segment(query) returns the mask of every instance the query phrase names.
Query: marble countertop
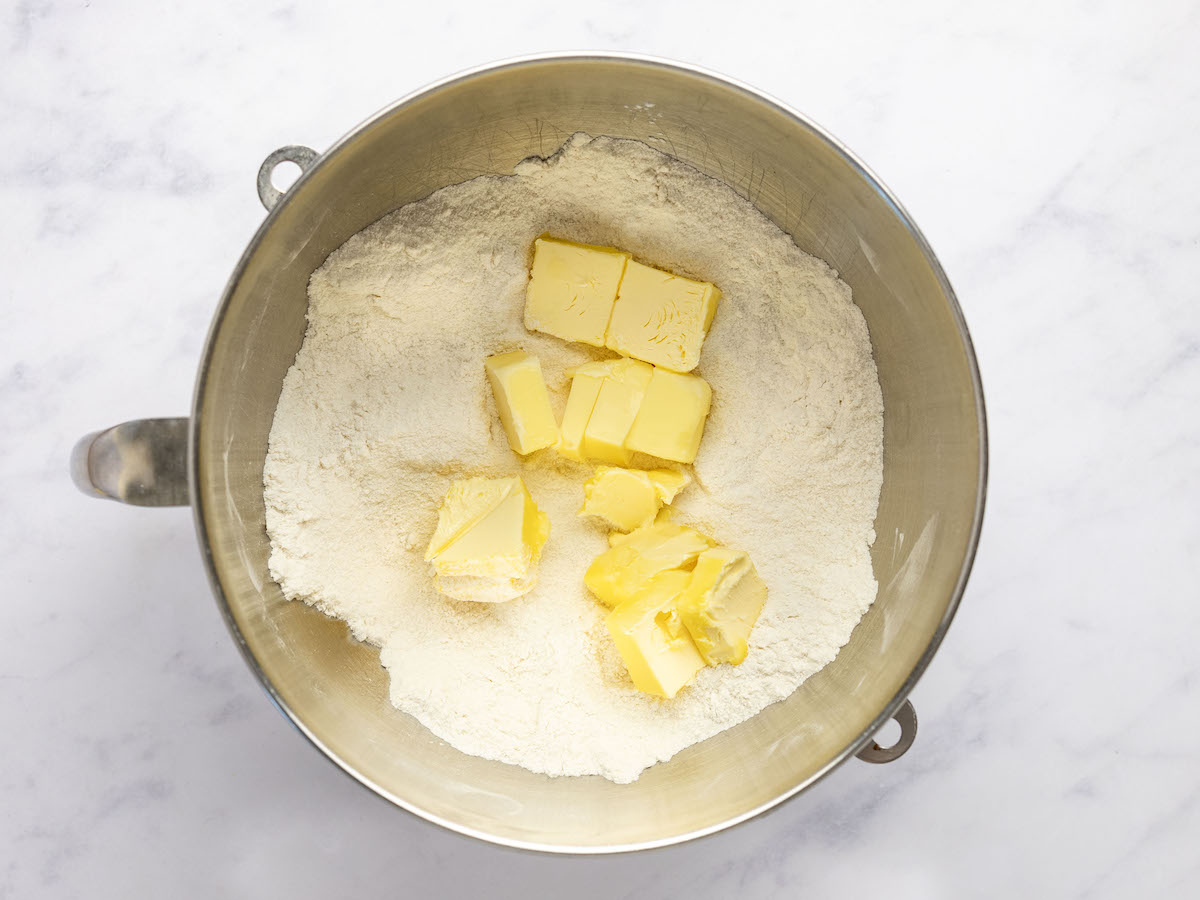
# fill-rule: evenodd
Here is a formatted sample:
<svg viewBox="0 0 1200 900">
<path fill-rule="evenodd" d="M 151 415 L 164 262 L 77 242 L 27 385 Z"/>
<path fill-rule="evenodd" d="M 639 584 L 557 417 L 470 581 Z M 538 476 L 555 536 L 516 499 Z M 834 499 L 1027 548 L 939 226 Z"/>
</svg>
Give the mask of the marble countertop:
<svg viewBox="0 0 1200 900">
<path fill-rule="evenodd" d="M 598 0 L 585 6 L 497 4 L 174 4 L 25 1 L 0 11 L 0 234 L 6 267 L 0 282 L 0 554 L 5 585 L 0 611 L 0 898 L 190 896 L 782 897 L 1149 896 L 1200 894 L 1200 307 L 1200 128 L 1200 12 L 1194 3 L 1012 3 L 971 8 L 958 2 L 721 5 Z M 272 707 L 241 660 L 209 595 L 188 510 L 140 510 L 84 499 L 67 480 L 65 457 L 81 433 L 131 418 L 185 413 L 206 325 L 229 272 L 263 214 L 253 190 L 256 167 L 269 150 L 293 142 L 323 148 L 360 119 L 412 88 L 459 69 L 524 52 L 582 47 L 637 50 L 711 66 L 795 104 L 852 146 L 903 199 L 940 255 L 961 299 L 980 356 L 991 418 L 992 476 L 982 547 L 964 604 L 939 654 L 913 694 L 922 729 L 910 754 L 888 767 L 851 763 L 775 813 L 713 838 L 659 852 L 605 859 L 549 858 L 495 848 L 433 828 L 355 786 L 298 736 Z"/>
</svg>

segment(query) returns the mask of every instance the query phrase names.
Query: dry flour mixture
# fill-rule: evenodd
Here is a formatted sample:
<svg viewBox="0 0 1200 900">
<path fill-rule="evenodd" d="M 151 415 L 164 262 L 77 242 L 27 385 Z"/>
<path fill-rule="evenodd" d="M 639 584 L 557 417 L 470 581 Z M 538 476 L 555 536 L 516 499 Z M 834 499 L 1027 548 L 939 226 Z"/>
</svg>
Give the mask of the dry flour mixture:
<svg viewBox="0 0 1200 900">
<path fill-rule="evenodd" d="M 618 783 L 779 701 L 834 657 L 877 594 L 869 554 L 882 475 L 882 401 L 865 322 L 847 287 L 826 264 L 806 254 L 734 190 L 641 143 L 576 135 L 553 158 L 523 162 L 512 176 L 476 178 L 400 209 L 348 240 L 312 275 L 306 339 L 283 385 L 264 472 L 271 573 L 286 594 L 348 622 L 355 636 L 378 646 L 391 678 L 391 702 L 461 751 L 555 775 L 601 775 Z M 523 461 L 511 452 L 494 410 L 482 363 L 488 355 L 520 347 L 539 356 L 560 417 L 568 388 L 567 367 L 612 354 L 524 330 L 522 314 L 531 243 L 541 233 L 628 249 L 644 262 L 717 284 L 724 293 L 697 372 L 713 385 L 714 403 L 694 471 L 696 479 L 673 503 L 679 520 L 750 553 L 770 592 L 743 665 L 704 668 L 676 699 L 662 702 L 633 688 L 602 621 L 605 611 L 582 586 L 585 567 L 608 543 L 599 521 L 576 517 L 589 468 L 545 451 Z M 520 474 L 553 525 L 535 590 L 505 605 L 456 603 L 435 592 L 423 555 L 449 482 L 455 477 Z"/>
</svg>

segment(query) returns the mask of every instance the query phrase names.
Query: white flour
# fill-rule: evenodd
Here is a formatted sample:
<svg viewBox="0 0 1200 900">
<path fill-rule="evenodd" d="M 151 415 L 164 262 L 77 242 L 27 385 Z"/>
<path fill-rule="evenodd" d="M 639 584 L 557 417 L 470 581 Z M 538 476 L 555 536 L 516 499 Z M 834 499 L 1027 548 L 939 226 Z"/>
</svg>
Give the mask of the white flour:
<svg viewBox="0 0 1200 900">
<path fill-rule="evenodd" d="M 311 278 L 307 336 L 282 389 L 264 473 L 272 574 L 287 594 L 348 622 L 356 636 L 381 647 L 395 705 L 465 752 L 555 775 L 596 774 L 620 782 L 778 701 L 833 658 L 876 595 L 869 551 L 882 475 L 882 401 L 865 323 L 847 288 L 824 263 L 807 255 L 733 190 L 640 143 L 576 137 L 554 158 L 523 163 L 515 176 L 478 178 L 403 208 L 348 240 Z M 750 553 L 771 592 L 743 665 L 706 668 L 673 702 L 658 701 L 634 690 L 603 626 L 604 610 L 582 587 L 584 568 L 607 544 L 600 525 L 576 516 L 589 468 L 544 452 L 523 463 L 509 450 L 485 382 L 484 357 L 519 347 L 540 356 L 559 416 L 566 398 L 566 367 L 607 354 L 524 330 L 522 314 L 531 243 L 541 233 L 629 249 L 642 261 L 718 284 L 724 294 L 698 370 L 714 387 L 713 407 L 691 485 L 675 501 L 678 518 Z M 455 603 L 436 593 L 422 557 L 451 478 L 519 473 L 553 524 L 535 591 L 499 606 Z"/>
</svg>

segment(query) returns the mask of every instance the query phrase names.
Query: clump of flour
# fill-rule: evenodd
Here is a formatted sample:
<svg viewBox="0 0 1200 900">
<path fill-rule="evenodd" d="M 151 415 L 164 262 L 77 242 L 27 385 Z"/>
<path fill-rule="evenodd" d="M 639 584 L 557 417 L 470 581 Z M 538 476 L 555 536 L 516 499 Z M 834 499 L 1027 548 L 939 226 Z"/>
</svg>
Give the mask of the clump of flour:
<svg viewBox="0 0 1200 900">
<path fill-rule="evenodd" d="M 307 337 L 282 387 L 264 472 L 271 573 L 286 593 L 348 622 L 355 636 L 379 646 L 391 679 L 391 701 L 459 750 L 553 775 L 598 774 L 618 783 L 784 698 L 836 655 L 877 593 L 869 553 L 882 476 L 882 400 L 865 323 L 846 286 L 826 264 L 806 254 L 734 190 L 641 143 L 576 135 L 555 157 L 522 163 L 511 177 L 479 177 L 402 208 L 346 241 L 311 277 Z M 522 461 L 511 452 L 491 404 L 482 361 L 491 354 L 521 347 L 540 357 L 560 417 L 568 386 L 565 369 L 606 353 L 524 330 L 522 315 L 531 242 L 541 233 L 630 250 L 641 261 L 717 284 L 724 294 L 697 371 L 714 387 L 713 407 L 695 468 L 696 482 L 675 500 L 677 518 L 750 553 L 770 592 L 744 664 L 704 669 L 676 699 L 665 703 L 634 690 L 605 630 L 602 607 L 583 588 L 583 571 L 608 542 L 597 522 L 576 517 L 589 468 L 544 451 Z M 497 605 L 460 604 L 435 593 L 423 555 L 448 485 L 456 476 L 520 474 L 553 525 L 535 590 L 519 600 Z"/>
</svg>

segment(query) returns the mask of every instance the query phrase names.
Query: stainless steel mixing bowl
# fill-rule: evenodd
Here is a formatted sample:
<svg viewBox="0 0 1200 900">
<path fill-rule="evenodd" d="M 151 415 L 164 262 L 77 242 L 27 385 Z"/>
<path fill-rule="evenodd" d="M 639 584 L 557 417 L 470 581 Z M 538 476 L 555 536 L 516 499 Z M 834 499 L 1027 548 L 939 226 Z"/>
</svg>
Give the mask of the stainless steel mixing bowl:
<svg viewBox="0 0 1200 900">
<path fill-rule="evenodd" d="M 72 468 L 81 487 L 108 497 L 149 505 L 191 502 L 213 589 L 235 639 L 276 704 L 310 740 L 350 775 L 403 808 L 456 831 L 514 846 L 556 851 L 607 852 L 670 844 L 740 822 L 792 796 L 856 753 L 883 762 L 905 750 L 916 728 L 906 696 L 940 644 L 964 589 L 982 522 L 986 460 L 985 420 L 979 375 L 961 310 L 931 249 L 895 198 L 845 148 L 801 115 L 746 87 L 697 69 L 622 54 L 527 58 L 479 69 L 422 90 L 370 119 L 323 154 L 292 146 L 271 155 L 260 172 L 259 195 L 270 212 L 238 263 L 215 317 L 201 362 L 191 419 L 141 421 L 88 436 L 78 445 Z M 645 772 L 638 782 L 622 787 L 598 778 L 552 778 L 462 754 L 388 704 L 387 679 L 375 649 L 352 642 L 344 625 L 283 597 L 269 575 L 261 480 L 267 439 L 282 381 L 303 339 L 308 276 L 344 240 L 385 214 L 440 187 L 486 173 L 509 173 L 522 158 L 551 152 L 575 131 L 642 140 L 733 186 L 811 253 L 829 262 L 849 284 L 869 326 L 885 404 L 885 469 L 872 558 L 880 589 L 875 603 L 836 660 L 781 703 Z M 271 172 L 283 159 L 299 163 L 305 173 L 284 195 L 270 185 Z M 870 737 L 894 715 L 904 728 L 900 745 L 881 750 Z"/>
</svg>

